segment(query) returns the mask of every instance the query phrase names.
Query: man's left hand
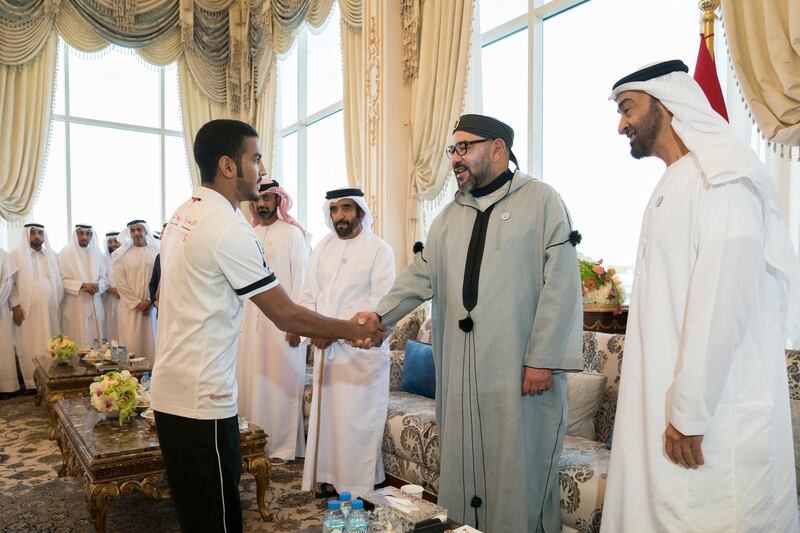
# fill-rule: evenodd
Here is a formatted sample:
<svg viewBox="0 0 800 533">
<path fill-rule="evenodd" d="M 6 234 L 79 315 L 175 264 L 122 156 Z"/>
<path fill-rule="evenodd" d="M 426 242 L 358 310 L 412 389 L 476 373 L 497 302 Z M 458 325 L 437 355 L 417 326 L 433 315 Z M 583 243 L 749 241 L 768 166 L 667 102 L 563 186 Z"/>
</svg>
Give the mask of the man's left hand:
<svg viewBox="0 0 800 533">
<path fill-rule="evenodd" d="M 109 287 L 107 290 L 108 293 L 112 294 L 115 298 L 119 299 L 120 297 L 120 295 L 116 287 Z"/>
<path fill-rule="evenodd" d="M 548 369 L 540 369 L 528 367 L 523 367 L 524 373 L 522 383 L 522 395 L 537 395 L 549 390 L 552 382 L 552 370 Z"/>
<path fill-rule="evenodd" d="M 25 318 L 25 314 L 20 304 L 12 308 L 12 315 L 13 321 L 17 327 L 21 326 Z"/>
<path fill-rule="evenodd" d="M 684 435 L 679 431 L 670 423 L 664 432 L 665 442 L 664 446 L 666 454 L 672 462 L 687 468 L 695 469 L 704 464 L 704 459 L 701 446 L 703 439 L 703 435 Z"/>
<path fill-rule="evenodd" d="M 288 344 L 293 348 L 299 346 L 299 345 L 301 341 L 301 337 L 295 334 L 286 332 L 288 333 L 285 334 L 285 339 Z"/>
</svg>

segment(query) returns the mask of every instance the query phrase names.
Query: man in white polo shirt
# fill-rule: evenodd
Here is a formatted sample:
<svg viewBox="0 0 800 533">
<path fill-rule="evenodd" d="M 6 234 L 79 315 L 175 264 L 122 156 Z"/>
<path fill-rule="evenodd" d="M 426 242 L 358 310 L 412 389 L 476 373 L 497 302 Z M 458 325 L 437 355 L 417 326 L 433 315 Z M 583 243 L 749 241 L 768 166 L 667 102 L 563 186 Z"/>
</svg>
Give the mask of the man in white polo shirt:
<svg viewBox="0 0 800 533">
<path fill-rule="evenodd" d="M 347 340 L 365 348 L 379 343 L 384 327 L 373 320 L 349 321 L 327 318 L 292 302 L 267 265 L 259 239 L 237 207 L 241 201 L 258 199 L 258 182 L 264 174 L 257 133 L 250 125 L 234 120 L 214 120 L 201 127 L 194 141 L 194 156 L 201 173 L 201 186 L 194 189 L 193 197 L 177 209 L 162 235 L 160 305 L 151 397 L 162 454 L 182 532 L 207 531 L 239 532 L 242 528 L 239 482 L 241 465 L 237 416 L 236 347 L 244 300 L 250 299 L 279 329 L 308 337 Z"/>
</svg>

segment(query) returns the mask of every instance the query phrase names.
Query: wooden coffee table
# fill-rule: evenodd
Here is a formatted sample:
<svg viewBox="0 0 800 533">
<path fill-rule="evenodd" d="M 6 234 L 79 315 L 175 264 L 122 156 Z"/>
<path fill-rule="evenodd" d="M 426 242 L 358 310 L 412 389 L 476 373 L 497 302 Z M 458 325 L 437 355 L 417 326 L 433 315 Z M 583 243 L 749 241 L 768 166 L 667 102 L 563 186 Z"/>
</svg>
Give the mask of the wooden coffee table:
<svg viewBox="0 0 800 533">
<path fill-rule="evenodd" d="M 57 423 L 54 405 L 58 400 L 69 397 L 89 396 L 89 387 L 96 377 L 104 373 L 93 365 L 84 362 L 75 354 L 67 365 L 57 364 L 48 356 L 38 356 L 34 358 L 35 369 L 33 378 L 37 388 L 36 405 L 40 405 L 44 398 L 51 419 L 50 440 L 55 437 Z M 143 362 L 131 363 L 130 372 L 139 379 L 145 372 L 152 372 L 152 365 L 146 358 Z"/>
<path fill-rule="evenodd" d="M 118 420 L 109 418 L 93 409 L 86 398 L 76 397 L 55 401 L 55 410 L 58 422 L 56 439 L 63 456 L 62 466 L 59 471 L 59 476 L 69 475 L 81 478 L 89 513 L 98 533 L 105 533 L 105 516 L 110 505 L 119 495 L 138 491 L 147 497 L 161 500 L 170 498 L 169 489 L 160 489 L 156 484 L 165 470 L 156 431 L 140 416 L 120 427 Z M 263 521 L 272 521 L 273 515 L 264 502 L 264 495 L 269 482 L 271 468 L 266 452 L 267 436 L 261 428 L 251 423 L 247 429 L 240 432 L 242 463 L 243 469 L 256 477 L 257 502 Z"/>
</svg>

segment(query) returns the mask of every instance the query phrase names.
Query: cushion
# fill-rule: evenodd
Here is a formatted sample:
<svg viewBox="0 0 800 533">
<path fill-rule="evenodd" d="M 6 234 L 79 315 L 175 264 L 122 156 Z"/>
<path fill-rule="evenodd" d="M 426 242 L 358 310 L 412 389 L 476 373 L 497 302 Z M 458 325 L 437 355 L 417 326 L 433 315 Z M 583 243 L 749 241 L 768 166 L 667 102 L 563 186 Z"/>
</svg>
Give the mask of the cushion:
<svg viewBox="0 0 800 533">
<path fill-rule="evenodd" d="M 432 322 L 431 318 L 427 318 L 420 327 L 417 335 L 416 340 L 423 343 L 432 344 Z"/>
<path fill-rule="evenodd" d="M 605 375 L 592 372 L 582 372 L 567 374 L 568 394 L 568 423 L 566 435 L 581 437 L 595 441 L 594 417 L 604 393 L 607 380 Z"/>
<path fill-rule="evenodd" d="M 398 322 L 394 331 L 390 338 L 389 345 L 390 350 L 404 350 L 407 340 L 416 338 L 418 334 L 422 320 L 418 314 L 413 313 L 408 315 L 407 315 Z"/>
<path fill-rule="evenodd" d="M 403 364 L 403 372 L 400 389 L 402 391 L 420 395 L 429 398 L 435 398 L 435 371 L 431 345 L 412 340 L 408 340 L 406 344 L 405 353 Z"/>
</svg>

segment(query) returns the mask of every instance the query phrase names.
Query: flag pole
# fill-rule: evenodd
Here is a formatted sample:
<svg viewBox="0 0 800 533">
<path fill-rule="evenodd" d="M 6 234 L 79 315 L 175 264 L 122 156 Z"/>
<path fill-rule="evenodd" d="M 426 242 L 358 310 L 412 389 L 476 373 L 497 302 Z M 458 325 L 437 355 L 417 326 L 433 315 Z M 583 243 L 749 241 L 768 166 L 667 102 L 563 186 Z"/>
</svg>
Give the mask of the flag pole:
<svg viewBox="0 0 800 533">
<path fill-rule="evenodd" d="M 715 14 L 720 5 L 720 0 L 700 0 L 697 5 L 702 12 L 701 22 L 703 26 L 703 32 L 705 43 L 713 60 L 715 58 L 714 51 L 714 32 L 715 20 L 719 17 Z"/>
</svg>

